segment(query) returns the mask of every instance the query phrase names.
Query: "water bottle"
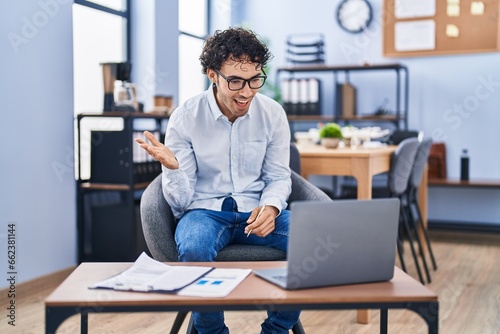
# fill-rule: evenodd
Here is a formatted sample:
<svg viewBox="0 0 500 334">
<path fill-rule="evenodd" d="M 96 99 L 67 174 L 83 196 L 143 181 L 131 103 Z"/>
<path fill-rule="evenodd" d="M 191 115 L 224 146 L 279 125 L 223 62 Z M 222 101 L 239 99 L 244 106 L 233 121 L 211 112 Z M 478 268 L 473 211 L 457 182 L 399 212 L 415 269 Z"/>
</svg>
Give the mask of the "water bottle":
<svg viewBox="0 0 500 334">
<path fill-rule="evenodd" d="M 467 149 L 463 149 L 462 152 L 460 166 L 460 178 L 462 181 L 466 181 L 469 180 L 469 158 Z"/>
</svg>

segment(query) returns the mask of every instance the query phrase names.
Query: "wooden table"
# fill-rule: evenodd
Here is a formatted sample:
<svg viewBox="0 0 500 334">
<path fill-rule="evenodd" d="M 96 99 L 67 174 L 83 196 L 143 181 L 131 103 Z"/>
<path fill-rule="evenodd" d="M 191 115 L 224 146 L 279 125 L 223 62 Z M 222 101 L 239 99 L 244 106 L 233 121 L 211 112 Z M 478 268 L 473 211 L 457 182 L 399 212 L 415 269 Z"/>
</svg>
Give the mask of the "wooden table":
<svg viewBox="0 0 500 334">
<path fill-rule="evenodd" d="M 307 178 L 311 175 L 329 175 L 352 176 L 356 178 L 357 182 L 357 199 L 372 199 L 372 182 L 373 176 L 381 173 L 388 172 L 390 168 L 391 156 L 398 146 L 386 146 L 375 148 L 365 148 L 361 147 L 353 148 L 343 148 L 329 149 L 321 145 L 307 144 L 298 144 L 297 147 L 299 151 L 301 159 L 301 172 L 303 177 Z M 419 204 L 425 227 L 427 224 L 427 167 L 420 185 L 418 194 L 419 198 Z M 369 321 L 369 312 L 361 309 L 358 313 L 358 322 L 367 324 Z M 420 239 L 425 241 L 422 232 Z"/>
<path fill-rule="evenodd" d="M 358 199 L 372 199 L 372 179 L 374 175 L 389 171 L 390 165 L 390 157 L 396 149 L 396 146 L 388 146 L 377 148 L 344 148 L 328 149 L 321 145 L 297 145 L 301 159 L 301 167 L 302 175 L 306 178 L 310 175 L 331 175 L 352 176 L 357 179 L 358 190 L 357 193 Z"/>
<path fill-rule="evenodd" d="M 146 293 L 104 290 L 93 290 L 86 288 L 91 284 L 114 275 L 130 267 L 131 263 L 82 263 L 66 280 L 49 295 L 45 301 L 45 318 L 46 334 L 55 333 L 60 324 L 72 315 L 81 314 L 81 332 L 86 333 L 88 329 L 88 314 L 106 312 L 139 312 L 247 310 L 326 310 L 369 308 L 380 309 L 381 318 L 380 329 L 381 333 L 387 333 L 388 309 L 409 309 L 420 315 L 427 323 L 429 333 L 438 333 L 438 296 L 396 267 L 392 281 L 376 283 L 349 285 L 289 291 L 280 288 L 256 276 L 252 273 L 225 298 L 193 297 L 184 297 L 173 294 Z M 201 263 L 182 263 L 182 265 L 198 265 L 221 267 L 259 269 L 285 266 L 285 262 L 274 261 L 270 262 L 223 262 Z M 181 265 L 180 263 L 167 263 L 173 265 Z"/>
</svg>

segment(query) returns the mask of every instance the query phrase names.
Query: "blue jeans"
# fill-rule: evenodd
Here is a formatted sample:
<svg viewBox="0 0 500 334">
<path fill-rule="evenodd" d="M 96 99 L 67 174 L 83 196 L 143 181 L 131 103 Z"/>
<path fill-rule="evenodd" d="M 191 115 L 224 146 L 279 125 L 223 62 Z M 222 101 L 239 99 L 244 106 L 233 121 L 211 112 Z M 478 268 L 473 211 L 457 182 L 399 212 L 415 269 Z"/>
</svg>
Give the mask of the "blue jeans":
<svg viewBox="0 0 500 334">
<path fill-rule="evenodd" d="M 199 262 L 214 261 L 219 251 L 229 244 L 246 244 L 270 246 L 286 252 L 287 248 L 290 214 L 289 210 L 282 210 L 281 214 L 276 218 L 274 231 L 264 238 L 251 234 L 248 238 L 244 231 L 251 212 L 237 212 L 236 202 L 229 196 L 224 202 L 220 211 L 197 209 L 187 211 L 180 220 L 176 229 L 175 238 L 179 254 L 179 262 Z M 230 330 L 224 325 L 224 312 L 193 312 L 194 326 L 200 334 L 227 334 Z M 299 319 L 300 311 L 284 312 L 268 311 L 268 317 L 262 325 L 262 333 L 287 333 Z"/>
</svg>

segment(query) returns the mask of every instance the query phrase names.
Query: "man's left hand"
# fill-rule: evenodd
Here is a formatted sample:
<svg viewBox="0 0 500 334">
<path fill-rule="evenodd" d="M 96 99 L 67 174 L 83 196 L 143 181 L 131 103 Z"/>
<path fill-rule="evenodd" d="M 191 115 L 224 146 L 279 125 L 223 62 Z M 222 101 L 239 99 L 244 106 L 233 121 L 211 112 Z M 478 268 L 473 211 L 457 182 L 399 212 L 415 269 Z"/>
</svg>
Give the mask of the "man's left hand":
<svg viewBox="0 0 500 334">
<path fill-rule="evenodd" d="M 258 207 L 253 210 L 250 216 L 247 221 L 248 226 L 244 229 L 246 234 L 250 233 L 261 237 L 265 237 L 273 231 L 275 227 L 275 219 L 279 212 L 277 208 L 270 205 L 266 205 L 259 217 L 259 213 L 263 207 Z"/>
</svg>

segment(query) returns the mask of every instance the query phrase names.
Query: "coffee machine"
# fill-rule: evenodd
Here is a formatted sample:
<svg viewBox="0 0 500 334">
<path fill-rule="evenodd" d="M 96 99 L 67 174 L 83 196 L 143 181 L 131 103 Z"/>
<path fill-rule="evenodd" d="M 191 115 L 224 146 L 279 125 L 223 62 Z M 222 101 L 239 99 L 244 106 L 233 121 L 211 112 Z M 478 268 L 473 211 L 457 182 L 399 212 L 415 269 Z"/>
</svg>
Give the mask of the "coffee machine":
<svg viewBox="0 0 500 334">
<path fill-rule="evenodd" d="M 129 82 L 131 70 L 131 62 L 123 62 L 119 63 L 101 63 L 103 73 L 104 95 L 104 100 L 103 111 L 121 111 L 134 112 L 139 111 L 139 105 L 137 99 L 137 94 L 135 85 Z"/>
</svg>

